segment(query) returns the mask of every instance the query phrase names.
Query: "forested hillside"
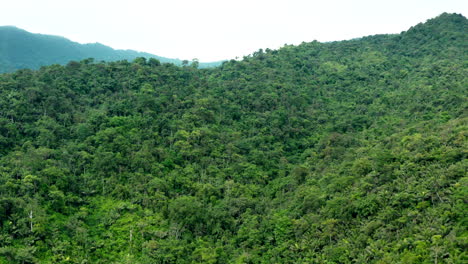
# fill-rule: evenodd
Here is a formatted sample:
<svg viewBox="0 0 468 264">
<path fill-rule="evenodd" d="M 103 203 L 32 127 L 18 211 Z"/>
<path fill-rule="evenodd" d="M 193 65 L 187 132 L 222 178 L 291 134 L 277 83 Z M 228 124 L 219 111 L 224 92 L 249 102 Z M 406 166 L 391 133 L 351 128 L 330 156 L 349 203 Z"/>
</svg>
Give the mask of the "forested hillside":
<svg viewBox="0 0 468 264">
<path fill-rule="evenodd" d="M 468 242 L 467 221 L 468 178 L 467 53 L 467 18 L 456 14 L 443 14 L 400 34 L 371 36 L 353 40 L 328 43 L 313 42 L 274 50 L 258 51 L 240 61 L 230 61 L 215 69 L 197 69 L 196 63 L 182 67 L 160 63 L 157 59 L 97 63 L 87 60 L 0 75 L 0 263 L 382 263 L 466 263 Z"/>
<path fill-rule="evenodd" d="M 0 73 L 10 72 L 20 69 L 39 69 L 40 67 L 55 64 L 66 64 L 70 61 L 74 60 L 78 61 L 90 58 L 94 58 L 97 61 L 106 61 L 133 60 L 139 57 L 154 58 L 166 63 L 173 63 L 177 65 L 183 65 L 183 60 L 166 58 L 148 53 L 129 50 L 116 50 L 99 43 L 83 44 L 71 41 L 63 37 L 39 34 L 34 34 L 18 28 L 10 26 L 4 26 L 0 28 Z M 200 63 L 200 67 L 212 67 L 220 65 L 222 62 L 214 62 L 210 63 Z"/>
</svg>

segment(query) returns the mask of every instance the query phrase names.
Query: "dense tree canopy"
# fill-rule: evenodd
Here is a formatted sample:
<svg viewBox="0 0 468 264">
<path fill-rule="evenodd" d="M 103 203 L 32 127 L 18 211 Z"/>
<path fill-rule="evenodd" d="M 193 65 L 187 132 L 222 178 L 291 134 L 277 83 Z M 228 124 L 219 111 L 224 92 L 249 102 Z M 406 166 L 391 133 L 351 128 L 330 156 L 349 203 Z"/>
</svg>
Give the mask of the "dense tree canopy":
<svg viewBox="0 0 468 264">
<path fill-rule="evenodd" d="M 215 69 L 197 69 L 196 61 L 182 67 L 161 63 L 157 59 L 98 63 L 87 60 L 0 75 L 0 263 L 462 263 L 466 261 L 467 231 L 467 127 L 467 19 L 460 15 L 443 14 L 400 34 L 372 36 L 354 40 L 326 43 L 313 42 L 274 50 L 260 50 L 240 61 L 229 61 Z"/>
</svg>

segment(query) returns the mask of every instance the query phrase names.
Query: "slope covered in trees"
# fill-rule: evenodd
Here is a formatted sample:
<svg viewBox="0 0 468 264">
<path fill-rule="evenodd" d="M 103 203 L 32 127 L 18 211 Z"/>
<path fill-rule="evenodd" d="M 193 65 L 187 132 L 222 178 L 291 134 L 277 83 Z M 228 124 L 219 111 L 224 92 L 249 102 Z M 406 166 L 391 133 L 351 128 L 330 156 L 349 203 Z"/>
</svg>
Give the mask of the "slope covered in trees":
<svg viewBox="0 0 468 264">
<path fill-rule="evenodd" d="M 196 65 L 181 67 L 140 58 L 132 62 L 93 63 L 89 60 L 0 75 L 0 263 L 462 263 L 466 261 L 467 231 L 467 99 L 467 19 L 457 14 L 443 14 L 397 35 L 382 35 L 347 41 L 328 43 L 313 42 L 274 50 L 258 51 L 240 61 L 230 61 L 215 69 L 196 69 Z"/>
<path fill-rule="evenodd" d="M 183 60 L 166 58 L 147 53 L 130 50 L 116 50 L 99 43 L 85 44 L 81 44 L 74 42 L 62 37 L 39 34 L 34 34 L 18 28 L 10 26 L 4 26 L 0 28 L 0 73 L 10 72 L 20 69 L 39 69 L 40 67 L 55 64 L 66 64 L 70 61 L 78 61 L 90 58 L 94 58 L 97 61 L 108 61 L 133 60 L 139 57 L 154 58 L 166 63 L 173 63 L 177 65 L 183 65 Z M 210 63 L 200 63 L 200 67 L 212 67 L 220 65 L 222 62 L 214 62 Z"/>
</svg>

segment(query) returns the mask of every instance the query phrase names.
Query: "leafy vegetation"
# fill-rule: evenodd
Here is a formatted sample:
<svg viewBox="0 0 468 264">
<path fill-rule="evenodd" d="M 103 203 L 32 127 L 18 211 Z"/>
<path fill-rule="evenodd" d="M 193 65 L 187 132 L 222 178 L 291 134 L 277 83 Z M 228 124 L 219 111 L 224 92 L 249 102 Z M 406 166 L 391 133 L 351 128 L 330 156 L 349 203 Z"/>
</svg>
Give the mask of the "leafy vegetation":
<svg viewBox="0 0 468 264">
<path fill-rule="evenodd" d="M 39 69 L 40 67 L 55 64 L 60 64 L 64 65 L 73 60 L 78 61 L 89 58 L 93 58 L 97 61 L 108 61 L 133 60 L 139 57 L 154 58 L 165 63 L 172 63 L 181 66 L 186 62 L 183 60 L 166 58 L 147 53 L 130 50 L 115 50 L 99 43 L 85 44 L 81 44 L 74 42 L 62 37 L 30 33 L 21 29 L 10 26 L 4 26 L 0 28 L 0 73 L 10 72 L 20 69 Z M 208 63 L 199 63 L 201 68 L 220 66 L 221 62 L 210 62 Z"/>
<path fill-rule="evenodd" d="M 354 40 L 329 43 L 313 42 L 274 50 L 258 51 L 240 61 L 230 61 L 215 69 L 197 69 L 196 64 L 181 67 L 160 63 L 157 59 L 97 63 L 87 60 L 0 75 L 0 263 L 464 263 L 467 259 L 467 124 L 467 19 L 460 15 L 444 14 L 399 34 L 373 36 Z"/>
</svg>

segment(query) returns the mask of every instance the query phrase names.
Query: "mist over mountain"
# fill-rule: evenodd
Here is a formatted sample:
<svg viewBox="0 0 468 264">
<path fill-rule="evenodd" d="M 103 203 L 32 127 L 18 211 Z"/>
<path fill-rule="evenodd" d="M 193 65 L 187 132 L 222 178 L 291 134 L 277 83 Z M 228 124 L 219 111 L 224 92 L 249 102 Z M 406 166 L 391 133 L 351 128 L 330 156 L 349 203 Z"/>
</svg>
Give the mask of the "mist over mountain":
<svg viewBox="0 0 468 264">
<path fill-rule="evenodd" d="M 66 64 L 71 61 L 79 61 L 84 59 L 93 58 L 97 61 L 104 61 L 133 60 L 138 57 L 153 58 L 157 59 L 163 63 L 172 63 L 176 65 L 182 65 L 183 60 L 167 58 L 143 52 L 139 52 L 131 50 L 116 50 L 99 43 L 83 44 L 71 41 L 63 37 L 31 33 L 13 26 L 2 26 L 0 29 L 0 72 L 11 72 L 18 69 L 38 69 L 42 66 L 57 64 Z M 214 62 L 212 63 L 199 63 L 200 68 L 218 66 L 222 62 Z"/>
<path fill-rule="evenodd" d="M 0 74 L 0 263 L 265 263 L 466 263 L 468 208 L 468 116 L 467 19 L 461 15 L 445 13 L 398 34 L 369 36 L 357 39 L 326 43 L 312 42 L 285 46 L 277 50 L 259 50 L 239 61 L 230 60 L 215 68 L 199 69 L 196 64 L 177 66 L 154 59 L 138 58 L 132 61 L 105 62 L 85 60 Z"/>
</svg>

